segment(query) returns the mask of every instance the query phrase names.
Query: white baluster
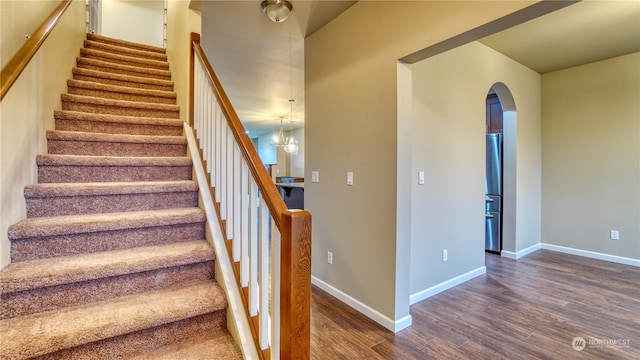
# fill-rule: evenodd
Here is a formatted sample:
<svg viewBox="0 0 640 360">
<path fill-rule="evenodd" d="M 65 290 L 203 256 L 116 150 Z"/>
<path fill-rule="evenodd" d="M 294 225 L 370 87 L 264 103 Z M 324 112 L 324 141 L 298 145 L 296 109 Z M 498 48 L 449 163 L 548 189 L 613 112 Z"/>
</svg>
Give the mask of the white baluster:
<svg viewBox="0 0 640 360">
<path fill-rule="evenodd" d="M 237 144 L 234 141 L 233 146 L 234 159 L 233 157 L 233 180 L 232 184 L 233 204 L 233 232 L 232 236 L 233 240 L 233 255 L 234 261 L 239 261 L 241 250 L 241 224 L 242 220 L 241 213 L 241 199 L 242 195 L 241 188 L 241 159 L 240 150 Z"/>
<path fill-rule="evenodd" d="M 279 293 L 280 295 L 281 251 L 281 239 L 279 230 L 272 219 L 271 257 L 270 256 L 271 262 L 271 277 L 270 282 L 271 288 L 270 295 L 271 307 L 270 311 L 271 327 L 271 339 L 270 343 L 271 347 L 271 359 L 280 359 L 280 298 Z"/>
<path fill-rule="evenodd" d="M 249 243 L 249 258 L 250 262 L 249 269 L 249 312 L 251 316 L 257 315 L 258 307 L 258 261 L 259 257 L 258 250 L 258 243 L 259 239 L 258 234 L 258 227 L 259 223 L 258 212 L 258 189 L 255 181 L 251 176 L 250 180 L 249 193 L 250 232 Z"/>
<path fill-rule="evenodd" d="M 220 167 L 221 171 L 220 178 L 221 179 L 220 186 L 221 190 L 220 207 L 220 216 L 222 220 L 227 220 L 228 216 L 227 215 L 227 161 L 228 157 L 227 148 L 227 132 L 229 131 L 228 126 L 226 121 L 223 121 L 222 127 L 222 131 L 220 135 L 221 143 L 221 148 Z"/>
<path fill-rule="evenodd" d="M 249 174 L 248 167 L 244 159 L 242 159 L 241 170 L 241 213 L 242 211 L 241 220 L 241 254 L 240 282 L 242 287 L 248 287 L 249 278 L 249 229 L 250 223 L 249 212 L 250 208 L 249 181 Z"/>
<path fill-rule="evenodd" d="M 260 204 L 260 238 L 259 249 L 260 257 L 259 264 L 260 268 L 259 275 L 260 276 L 259 283 L 260 294 L 259 297 L 260 301 L 259 308 L 259 331 L 260 345 L 263 350 L 269 347 L 269 293 L 270 287 L 269 274 L 270 226 L 271 219 L 268 206 L 261 195 Z"/>
</svg>

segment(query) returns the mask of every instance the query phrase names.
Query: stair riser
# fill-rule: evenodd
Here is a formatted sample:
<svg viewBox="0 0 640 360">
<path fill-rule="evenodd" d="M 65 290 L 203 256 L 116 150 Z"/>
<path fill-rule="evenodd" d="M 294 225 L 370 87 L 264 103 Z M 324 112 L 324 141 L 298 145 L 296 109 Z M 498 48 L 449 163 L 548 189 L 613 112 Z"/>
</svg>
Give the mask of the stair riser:
<svg viewBox="0 0 640 360">
<path fill-rule="evenodd" d="M 98 252 L 125 249 L 142 246 L 159 245 L 204 238 L 204 223 L 188 223 L 175 225 L 94 232 L 55 236 L 46 236 L 15 240 L 11 244 L 11 255 L 12 261 L 21 261 Z"/>
<path fill-rule="evenodd" d="M 103 37 L 99 35 L 88 33 L 87 36 L 87 40 L 89 40 L 101 43 L 138 50 L 153 52 L 161 54 L 166 54 L 166 49 L 160 47 L 135 43 L 107 37 Z"/>
<path fill-rule="evenodd" d="M 0 320 L 18 316 L 22 316 L 45 311 L 60 309 L 65 307 L 111 299 L 120 296 L 130 295 L 147 291 L 159 290 L 201 281 L 213 280 L 214 272 L 214 261 L 207 261 L 198 263 L 159 269 L 155 270 L 100 279 L 71 284 L 42 288 L 3 295 L 0 300 Z"/>
<path fill-rule="evenodd" d="M 70 131 L 90 132 L 95 133 L 119 134 L 142 135 L 179 136 L 183 134 L 183 127 L 141 124 L 123 123 L 96 121 L 63 119 L 56 119 L 55 126 L 57 130 Z"/>
<path fill-rule="evenodd" d="M 177 119 L 179 118 L 179 110 L 150 109 L 142 108 L 123 107 L 105 104 L 82 103 L 62 100 L 62 109 L 66 110 L 115 115 L 146 117 Z"/>
<path fill-rule="evenodd" d="M 120 46 L 113 44 L 107 44 L 103 42 L 99 42 L 87 41 L 85 39 L 84 46 L 85 49 L 92 49 L 109 53 L 116 55 L 121 55 L 133 57 L 138 58 L 144 60 L 167 61 L 167 57 L 166 54 L 161 54 L 156 52 L 152 52 L 134 49 L 129 48 Z"/>
<path fill-rule="evenodd" d="M 135 101 L 151 103 L 166 104 L 176 105 L 176 98 L 155 96 L 151 95 L 134 94 L 115 92 L 111 92 L 100 90 L 80 88 L 70 86 L 68 89 L 69 94 L 95 97 L 119 100 Z"/>
<path fill-rule="evenodd" d="M 39 183 L 60 183 L 103 182 L 145 181 L 167 181 L 188 180 L 192 179 L 192 166 L 112 166 L 108 167 L 96 166 L 56 166 L 40 165 L 38 168 L 38 179 Z"/>
<path fill-rule="evenodd" d="M 178 192 L 135 194 L 121 194 L 78 196 L 66 196 L 42 198 L 26 198 L 27 218 L 40 217 L 105 213 L 109 213 L 133 211 L 158 210 L 174 208 L 198 207 L 198 193 L 194 191 L 192 192 Z"/>
<path fill-rule="evenodd" d="M 132 355 L 149 351 L 169 344 L 212 333 L 226 327 L 226 316 L 225 311 L 218 311 L 167 324 L 104 340 L 83 345 L 75 348 L 64 350 L 33 359 L 61 360 L 74 359 L 109 359 L 126 358 Z"/>
<path fill-rule="evenodd" d="M 84 155 L 91 156 L 132 156 L 139 157 L 186 156 L 186 144 L 164 144 L 142 143 L 124 143 L 81 141 L 48 140 L 48 154 Z"/>
<path fill-rule="evenodd" d="M 118 58 L 118 54 L 105 53 L 101 51 L 103 53 L 97 53 L 90 50 L 81 49 L 81 57 L 89 59 L 93 59 L 110 63 L 131 66 L 160 70 L 166 71 L 169 70 L 169 65 L 166 61 L 162 62 L 152 59 L 148 59 L 154 62 L 148 62 L 141 58 L 131 57 L 126 54 L 121 54 L 128 57 L 126 59 Z"/>
<path fill-rule="evenodd" d="M 157 74 L 142 72 L 131 70 L 117 68 L 90 64 L 85 64 L 79 63 L 77 66 L 80 68 L 113 73 L 117 74 L 134 76 L 138 77 L 155 79 L 164 80 L 171 80 L 170 75 Z"/>
</svg>

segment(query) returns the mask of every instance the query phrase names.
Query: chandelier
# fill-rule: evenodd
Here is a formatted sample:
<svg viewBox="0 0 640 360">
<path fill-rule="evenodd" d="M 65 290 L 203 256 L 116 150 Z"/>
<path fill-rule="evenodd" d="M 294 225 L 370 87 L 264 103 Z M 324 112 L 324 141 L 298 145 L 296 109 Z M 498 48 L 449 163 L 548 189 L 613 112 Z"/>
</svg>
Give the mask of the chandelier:
<svg viewBox="0 0 640 360">
<path fill-rule="evenodd" d="M 271 145 L 278 147 L 283 147 L 284 151 L 288 153 L 296 153 L 299 149 L 297 142 L 291 135 L 291 128 L 289 131 L 290 136 L 286 136 L 284 131 L 283 120 L 286 116 L 280 116 L 280 127 L 278 132 L 273 134 L 271 138 Z M 291 109 L 290 112 L 290 121 L 293 121 L 293 105 L 294 99 L 289 99 Z"/>
</svg>

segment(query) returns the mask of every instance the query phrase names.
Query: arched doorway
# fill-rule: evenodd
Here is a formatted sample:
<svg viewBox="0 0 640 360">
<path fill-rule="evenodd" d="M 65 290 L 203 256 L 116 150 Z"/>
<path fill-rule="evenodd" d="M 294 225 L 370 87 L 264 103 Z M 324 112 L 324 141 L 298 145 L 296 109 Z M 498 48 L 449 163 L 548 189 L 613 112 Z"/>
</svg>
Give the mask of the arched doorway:
<svg viewBox="0 0 640 360">
<path fill-rule="evenodd" d="M 487 131 L 486 152 L 485 195 L 486 202 L 485 211 L 485 250 L 496 253 L 501 253 L 504 248 L 515 248 L 515 236 L 516 214 L 515 199 L 516 179 L 515 175 L 516 131 L 516 120 L 517 116 L 514 99 L 510 90 L 504 83 L 499 82 L 492 85 L 487 93 L 486 104 L 486 127 Z"/>
</svg>

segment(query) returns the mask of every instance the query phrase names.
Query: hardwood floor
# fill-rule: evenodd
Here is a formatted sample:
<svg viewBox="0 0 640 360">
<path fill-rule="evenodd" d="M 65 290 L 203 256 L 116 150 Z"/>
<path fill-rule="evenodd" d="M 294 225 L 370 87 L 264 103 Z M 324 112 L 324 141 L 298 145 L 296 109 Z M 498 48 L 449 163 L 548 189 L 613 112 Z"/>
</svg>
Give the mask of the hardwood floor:
<svg viewBox="0 0 640 360">
<path fill-rule="evenodd" d="M 579 359 L 640 359 L 640 268 L 547 251 L 540 250 L 516 261 L 490 254 L 486 255 L 487 274 L 474 279 L 413 305 L 410 310 L 413 320 L 413 326 L 394 334 L 318 288 L 313 287 L 311 350 L 311 359 Z M 580 351 L 573 349 L 572 342 L 575 337 L 584 337 L 586 347 Z"/>
</svg>

